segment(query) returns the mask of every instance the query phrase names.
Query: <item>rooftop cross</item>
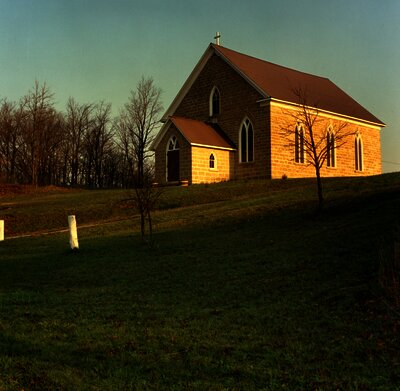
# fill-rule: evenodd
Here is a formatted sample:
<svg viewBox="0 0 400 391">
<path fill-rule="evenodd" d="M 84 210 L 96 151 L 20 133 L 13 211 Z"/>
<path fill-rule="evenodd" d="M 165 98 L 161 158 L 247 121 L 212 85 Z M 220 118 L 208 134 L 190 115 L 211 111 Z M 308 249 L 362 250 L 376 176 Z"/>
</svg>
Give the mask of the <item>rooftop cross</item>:
<svg viewBox="0 0 400 391">
<path fill-rule="evenodd" d="M 220 45 L 220 40 L 221 36 L 220 32 L 216 32 L 216 34 L 214 38 L 215 39 L 215 43 L 216 45 Z"/>
</svg>

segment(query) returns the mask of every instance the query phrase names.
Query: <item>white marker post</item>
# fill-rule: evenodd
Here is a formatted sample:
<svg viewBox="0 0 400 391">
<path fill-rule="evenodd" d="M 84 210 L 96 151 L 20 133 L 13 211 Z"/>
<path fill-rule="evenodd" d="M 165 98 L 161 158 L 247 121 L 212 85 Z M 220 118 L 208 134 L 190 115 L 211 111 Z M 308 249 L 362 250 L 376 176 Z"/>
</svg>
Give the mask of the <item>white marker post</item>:
<svg viewBox="0 0 400 391">
<path fill-rule="evenodd" d="M 77 232 L 77 225 L 75 215 L 70 215 L 69 217 L 68 215 L 68 220 L 70 236 L 70 245 L 72 250 L 79 249 L 78 237 Z"/>
<path fill-rule="evenodd" d="M 4 220 L 0 220 L 0 241 L 4 241 Z"/>
</svg>

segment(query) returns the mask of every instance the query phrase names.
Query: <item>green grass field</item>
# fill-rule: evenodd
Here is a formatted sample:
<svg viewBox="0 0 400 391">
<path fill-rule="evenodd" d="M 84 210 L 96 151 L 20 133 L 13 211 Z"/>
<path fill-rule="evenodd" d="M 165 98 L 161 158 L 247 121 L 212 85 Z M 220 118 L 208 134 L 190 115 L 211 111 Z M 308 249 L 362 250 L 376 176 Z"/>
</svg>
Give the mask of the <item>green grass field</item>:
<svg viewBox="0 0 400 391">
<path fill-rule="evenodd" d="M 0 390 L 332 390 L 400 390 L 400 310 L 378 283 L 380 263 L 392 256 L 396 227 L 400 221 L 400 175 L 393 174 L 370 178 L 325 180 L 326 208 L 320 216 L 316 216 L 315 183 L 309 180 L 231 182 L 220 184 L 166 189 L 154 214 L 155 230 L 153 246 L 140 241 L 138 220 L 127 202 L 126 191 L 57 191 L 9 195 L 0 197 L 0 218 L 5 219 L 7 240 L 0 244 Z M 68 214 L 76 214 L 78 222 L 80 249 L 77 253 L 69 250 L 67 233 L 43 235 L 47 231 L 66 228 Z M 17 238 L 30 233 L 35 236 Z"/>
</svg>

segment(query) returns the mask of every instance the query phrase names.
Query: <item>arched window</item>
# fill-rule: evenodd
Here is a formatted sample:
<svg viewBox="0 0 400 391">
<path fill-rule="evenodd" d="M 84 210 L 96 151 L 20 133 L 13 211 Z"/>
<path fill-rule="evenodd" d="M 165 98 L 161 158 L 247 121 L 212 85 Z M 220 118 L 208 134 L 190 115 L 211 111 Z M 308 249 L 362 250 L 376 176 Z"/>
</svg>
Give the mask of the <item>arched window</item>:
<svg viewBox="0 0 400 391">
<path fill-rule="evenodd" d="M 248 118 L 243 121 L 240 129 L 239 136 L 239 147 L 240 155 L 239 153 L 241 163 L 252 162 L 254 161 L 254 132 L 252 124 Z"/>
<path fill-rule="evenodd" d="M 336 157 L 335 138 L 332 129 L 328 129 L 327 136 L 326 154 L 327 166 L 330 167 L 336 167 Z"/>
<path fill-rule="evenodd" d="M 305 155 L 304 134 L 304 130 L 302 125 L 298 124 L 296 127 L 295 132 L 295 162 L 298 163 L 305 163 Z"/>
<path fill-rule="evenodd" d="M 212 90 L 210 95 L 209 108 L 210 115 L 211 117 L 216 116 L 220 114 L 220 95 L 219 91 L 217 87 L 214 87 Z"/>
<path fill-rule="evenodd" d="M 363 148 L 362 139 L 360 135 L 358 133 L 355 138 L 355 170 L 358 171 L 363 171 Z"/>
<path fill-rule="evenodd" d="M 212 153 L 211 152 L 209 159 L 209 168 L 212 169 L 216 169 L 216 159 L 214 154 Z"/>
</svg>

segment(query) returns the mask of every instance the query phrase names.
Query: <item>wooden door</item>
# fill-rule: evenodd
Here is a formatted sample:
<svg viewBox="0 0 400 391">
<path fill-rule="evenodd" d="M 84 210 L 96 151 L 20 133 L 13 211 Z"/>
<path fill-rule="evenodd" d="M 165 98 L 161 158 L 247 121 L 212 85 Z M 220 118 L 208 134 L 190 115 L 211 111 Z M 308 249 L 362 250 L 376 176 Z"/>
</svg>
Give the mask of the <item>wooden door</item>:
<svg viewBox="0 0 400 391">
<path fill-rule="evenodd" d="M 179 170 L 180 170 L 179 154 L 179 150 L 171 150 L 167 152 L 167 181 L 170 182 L 176 182 L 180 180 Z"/>
</svg>

